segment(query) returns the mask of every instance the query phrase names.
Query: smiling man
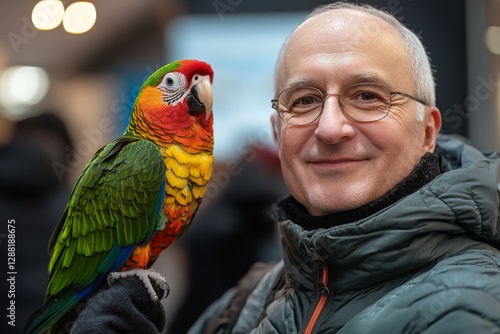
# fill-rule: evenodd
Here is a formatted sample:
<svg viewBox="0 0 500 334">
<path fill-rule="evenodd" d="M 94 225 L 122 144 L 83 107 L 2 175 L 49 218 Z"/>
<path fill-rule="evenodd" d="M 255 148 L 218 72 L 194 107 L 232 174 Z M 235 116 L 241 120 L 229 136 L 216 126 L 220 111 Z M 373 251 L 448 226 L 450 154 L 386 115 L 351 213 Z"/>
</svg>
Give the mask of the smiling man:
<svg viewBox="0 0 500 334">
<path fill-rule="evenodd" d="M 190 333 L 348 333 L 393 334 L 410 333 L 500 333 L 500 223 L 499 200 L 500 158 L 498 152 L 482 152 L 458 137 L 440 135 L 441 115 L 435 104 L 434 82 L 429 59 L 419 38 L 389 14 L 368 6 L 338 2 L 317 9 L 296 29 L 285 43 L 277 64 L 275 98 L 271 101 L 275 112 L 271 118 L 284 177 L 291 195 L 278 203 L 275 209 L 281 235 L 283 261 L 256 266 L 232 289 L 211 306 L 191 328 Z M 105 289 L 88 302 L 74 326 L 74 333 L 85 333 L 91 323 L 95 329 L 113 328 L 111 319 L 126 328 L 162 328 L 159 306 L 139 307 L 133 319 L 111 310 L 134 309 L 137 299 L 147 300 L 148 295 L 139 284 Z M 131 301 L 116 305 L 115 296 Z"/>
<path fill-rule="evenodd" d="M 275 106 L 284 125 L 274 117 L 273 122 L 279 148 L 284 176 L 292 195 L 313 215 L 322 215 L 338 211 L 357 208 L 382 196 L 408 176 L 425 152 L 434 152 L 436 137 L 441 125 L 440 113 L 434 105 L 432 76 L 425 51 L 415 35 L 406 38 L 388 22 L 369 13 L 350 9 L 320 11 L 305 22 L 294 32 L 284 49 L 278 67 L 276 87 L 278 98 Z M 420 72 L 424 72 L 425 83 L 423 91 L 416 88 Z M 422 68 L 413 68 L 415 62 L 428 63 Z M 421 98 L 410 98 L 409 94 L 416 95 Z M 404 96 L 392 92 L 405 92 Z M 413 54 L 408 53 L 411 46 Z"/>
</svg>

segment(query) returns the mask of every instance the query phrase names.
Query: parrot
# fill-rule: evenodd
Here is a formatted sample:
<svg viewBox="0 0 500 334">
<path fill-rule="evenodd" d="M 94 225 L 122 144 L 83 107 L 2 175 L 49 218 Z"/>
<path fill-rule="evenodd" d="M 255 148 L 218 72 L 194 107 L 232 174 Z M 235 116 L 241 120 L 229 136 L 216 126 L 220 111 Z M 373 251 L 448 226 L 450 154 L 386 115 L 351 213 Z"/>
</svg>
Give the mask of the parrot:
<svg viewBox="0 0 500 334">
<path fill-rule="evenodd" d="M 105 282 L 111 284 L 117 279 L 129 276 L 138 276 L 154 301 L 159 299 L 151 283 L 152 279 L 168 294 L 169 289 L 165 279 L 150 268 L 161 252 L 186 231 L 194 217 L 201 202 L 211 176 L 214 162 L 213 108 L 213 69 L 208 63 L 193 58 L 174 61 L 159 68 L 144 81 L 134 102 L 129 122 L 122 136 L 106 144 L 95 153 L 75 183 L 64 211 L 49 241 L 48 281 L 43 306 L 32 314 L 25 326 L 24 333 L 54 333 L 64 330 L 76 306 Z"/>
</svg>

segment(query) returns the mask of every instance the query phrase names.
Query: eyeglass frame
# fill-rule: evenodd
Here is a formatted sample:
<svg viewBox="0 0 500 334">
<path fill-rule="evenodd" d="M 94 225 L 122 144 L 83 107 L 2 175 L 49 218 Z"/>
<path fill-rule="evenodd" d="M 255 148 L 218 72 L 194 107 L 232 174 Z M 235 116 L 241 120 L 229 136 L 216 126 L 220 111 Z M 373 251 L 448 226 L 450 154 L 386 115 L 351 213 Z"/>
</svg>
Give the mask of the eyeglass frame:
<svg viewBox="0 0 500 334">
<path fill-rule="evenodd" d="M 342 92 L 338 93 L 324 93 L 319 89 L 315 87 L 310 86 L 302 87 L 293 87 L 285 89 L 280 92 L 276 98 L 271 99 L 272 108 L 276 110 L 281 121 L 289 125 L 298 126 L 305 126 L 309 125 L 313 123 L 320 118 L 324 108 L 325 101 L 328 96 L 334 95 L 339 97 L 339 103 L 338 103 L 343 115 L 354 121 L 362 123 L 371 123 L 382 120 L 389 114 L 392 104 L 392 96 L 396 94 L 408 98 L 424 105 L 425 107 L 430 105 L 421 99 L 406 93 L 398 91 L 390 91 L 390 89 L 387 85 L 376 84 L 374 85 L 380 86 L 386 88 L 389 93 L 389 105 L 386 112 L 384 116 L 378 119 L 369 121 L 361 121 L 354 118 L 352 116 L 345 112 L 343 104 L 340 99 Z M 278 101 L 279 103 L 279 97 L 285 92 L 294 89 L 298 89 L 298 88 L 315 90 L 321 94 L 322 102 L 321 109 L 316 118 L 308 123 L 302 124 L 293 124 L 289 123 L 283 119 L 279 110 Z M 361 85 L 364 83 L 358 83 L 351 86 Z"/>
</svg>

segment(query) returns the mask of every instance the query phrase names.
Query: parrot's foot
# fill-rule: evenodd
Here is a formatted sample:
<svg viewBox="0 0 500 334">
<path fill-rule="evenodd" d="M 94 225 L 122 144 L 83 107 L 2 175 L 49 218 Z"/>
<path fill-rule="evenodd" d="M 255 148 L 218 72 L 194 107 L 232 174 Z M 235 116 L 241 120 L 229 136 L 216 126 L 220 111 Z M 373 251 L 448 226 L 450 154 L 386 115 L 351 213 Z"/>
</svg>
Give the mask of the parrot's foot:
<svg viewBox="0 0 500 334">
<path fill-rule="evenodd" d="M 139 278 L 144 285 L 148 292 L 152 301 L 155 302 L 159 300 L 158 296 L 153 287 L 151 281 L 152 280 L 157 284 L 159 288 L 163 290 L 165 299 L 168 296 L 170 289 L 168 284 L 165 278 L 160 274 L 152 270 L 138 269 L 134 269 L 132 270 L 116 272 L 112 272 L 108 274 L 107 279 L 108 284 L 111 285 L 118 279 L 127 277 L 131 276 L 135 276 Z"/>
</svg>

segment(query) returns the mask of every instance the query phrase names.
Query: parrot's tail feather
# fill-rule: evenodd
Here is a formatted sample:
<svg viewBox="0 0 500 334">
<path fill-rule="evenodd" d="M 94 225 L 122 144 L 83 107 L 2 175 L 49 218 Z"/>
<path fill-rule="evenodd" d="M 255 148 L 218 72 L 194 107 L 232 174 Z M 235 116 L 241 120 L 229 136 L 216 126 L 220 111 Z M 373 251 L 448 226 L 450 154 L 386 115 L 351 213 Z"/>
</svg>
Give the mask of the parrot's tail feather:
<svg viewBox="0 0 500 334">
<path fill-rule="evenodd" d="M 69 291 L 50 300 L 41 308 L 31 315 L 24 328 L 24 334 L 29 334 L 42 333 L 47 331 L 54 326 L 60 327 L 64 325 L 62 322 L 68 321 L 64 315 L 78 304 L 79 301 L 76 294 Z"/>
</svg>

